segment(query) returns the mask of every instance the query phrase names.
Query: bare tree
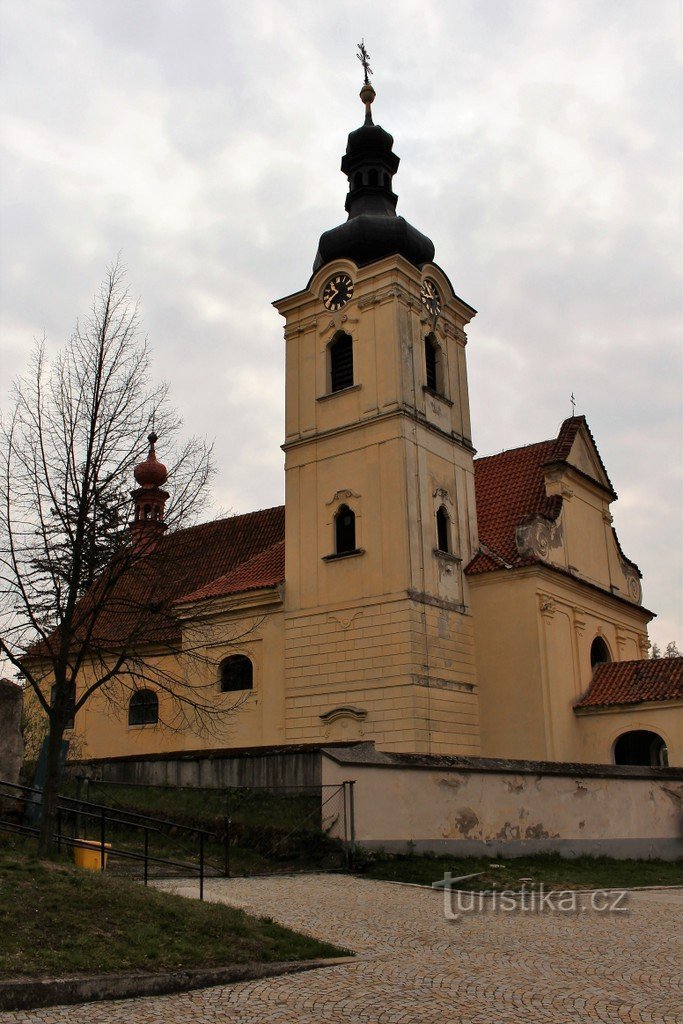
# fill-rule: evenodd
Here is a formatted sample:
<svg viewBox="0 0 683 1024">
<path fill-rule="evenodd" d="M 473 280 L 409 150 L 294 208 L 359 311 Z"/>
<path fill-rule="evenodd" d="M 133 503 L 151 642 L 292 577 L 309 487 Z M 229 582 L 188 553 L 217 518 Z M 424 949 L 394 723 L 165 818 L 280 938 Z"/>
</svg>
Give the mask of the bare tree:
<svg viewBox="0 0 683 1024">
<path fill-rule="evenodd" d="M 49 362 L 44 341 L 37 345 L 29 371 L 15 386 L 13 408 L 2 428 L 0 499 L 0 611 L 3 620 L 0 652 L 16 668 L 48 719 L 47 765 L 39 846 L 46 855 L 51 848 L 61 773 L 60 755 L 65 729 L 94 693 L 121 706 L 130 692 L 151 683 L 166 695 L 166 725 L 197 728 L 225 709 L 215 698 L 215 685 L 208 690 L 188 675 L 187 658 L 211 659 L 211 637 L 184 633 L 181 652 L 178 621 L 169 598 L 180 591 L 175 578 L 173 595 L 168 585 L 175 567 L 164 564 L 164 543 L 157 544 L 154 534 L 143 543 L 130 541 L 132 471 L 144 456 L 151 427 L 162 435 L 172 494 L 161 529 L 191 525 L 200 510 L 211 473 L 211 449 L 200 439 L 178 442 L 181 423 L 169 406 L 166 386 L 149 384 L 149 355 L 146 341 L 140 338 L 138 310 L 125 287 L 123 270 L 118 261 L 108 272 L 87 319 L 80 323 L 54 365 Z"/>
</svg>

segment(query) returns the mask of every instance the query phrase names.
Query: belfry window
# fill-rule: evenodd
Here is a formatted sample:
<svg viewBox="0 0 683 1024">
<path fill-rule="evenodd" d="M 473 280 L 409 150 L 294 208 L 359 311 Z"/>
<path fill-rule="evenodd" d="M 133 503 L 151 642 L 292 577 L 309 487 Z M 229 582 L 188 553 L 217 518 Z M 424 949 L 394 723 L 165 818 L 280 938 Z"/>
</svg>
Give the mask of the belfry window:
<svg viewBox="0 0 683 1024">
<path fill-rule="evenodd" d="M 128 721 L 129 726 L 140 726 L 157 724 L 159 715 L 159 707 L 157 694 L 153 690 L 143 689 L 134 693 L 131 697 L 129 702 Z"/>
<path fill-rule="evenodd" d="M 436 342 L 432 334 L 425 336 L 424 342 L 426 377 L 426 383 L 427 389 L 437 394 L 443 394 L 442 354 L 440 348 Z"/>
<path fill-rule="evenodd" d="M 437 533 L 437 549 L 442 552 L 451 553 L 450 536 L 450 520 L 446 508 L 442 505 L 437 511 L 436 515 Z"/>
<path fill-rule="evenodd" d="M 353 344 L 352 339 L 347 333 L 340 333 L 334 338 L 329 347 L 330 385 L 331 392 L 336 392 L 352 386 L 354 382 L 353 365 Z"/>
<path fill-rule="evenodd" d="M 602 637 L 598 636 L 592 642 L 590 654 L 591 668 L 594 671 L 601 664 L 609 664 L 612 660 L 608 646 Z"/>
<path fill-rule="evenodd" d="M 348 506 L 342 503 L 337 512 L 335 518 L 335 550 L 336 554 L 345 554 L 357 551 L 356 550 L 355 514 Z"/>
<path fill-rule="evenodd" d="M 228 692 L 253 689 L 253 665 L 248 656 L 239 654 L 228 657 L 221 662 L 220 669 L 221 692 Z"/>
</svg>

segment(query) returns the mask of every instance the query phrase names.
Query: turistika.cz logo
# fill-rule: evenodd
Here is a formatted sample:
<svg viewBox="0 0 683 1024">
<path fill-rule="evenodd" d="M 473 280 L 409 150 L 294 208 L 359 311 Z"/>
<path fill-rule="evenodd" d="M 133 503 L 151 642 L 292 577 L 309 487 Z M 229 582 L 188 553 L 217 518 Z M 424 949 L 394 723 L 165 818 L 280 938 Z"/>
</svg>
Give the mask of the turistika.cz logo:
<svg viewBox="0 0 683 1024">
<path fill-rule="evenodd" d="M 459 876 L 446 872 L 442 880 L 432 883 L 434 889 L 444 889 L 444 917 L 450 921 L 456 921 L 469 914 L 504 913 L 553 913 L 576 914 L 588 912 L 601 913 L 628 913 L 627 900 L 629 891 L 616 889 L 583 891 L 579 890 L 557 890 L 546 888 L 543 883 L 536 883 L 529 879 L 523 880 L 520 890 L 507 889 L 467 890 L 459 889 L 458 884 L 479 874 Z"/>
</svg>

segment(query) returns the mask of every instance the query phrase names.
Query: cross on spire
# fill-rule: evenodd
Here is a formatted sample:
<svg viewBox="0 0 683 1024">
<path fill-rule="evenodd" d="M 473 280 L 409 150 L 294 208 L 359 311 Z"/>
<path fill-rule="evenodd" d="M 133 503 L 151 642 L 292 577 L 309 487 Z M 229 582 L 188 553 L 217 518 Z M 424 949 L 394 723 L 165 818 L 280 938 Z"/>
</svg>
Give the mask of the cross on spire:
<svg viewBox="0 0 683 1024">
<path fill-rule="evenodd" d="M 357 58 L 362 64 L 364 71 L 364 85 L 370 85 L 369 75 L 374 74 L 369 64 L 370 56 L 365 47 L 363 39 L 361 43 L 357 44 L 358 53 Z"/>
</svg>

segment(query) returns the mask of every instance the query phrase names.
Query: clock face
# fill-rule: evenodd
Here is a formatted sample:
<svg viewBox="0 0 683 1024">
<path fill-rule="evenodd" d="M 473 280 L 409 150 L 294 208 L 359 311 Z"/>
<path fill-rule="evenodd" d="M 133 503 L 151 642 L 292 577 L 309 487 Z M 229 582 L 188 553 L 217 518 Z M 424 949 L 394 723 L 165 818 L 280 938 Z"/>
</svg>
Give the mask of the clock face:
<svg viewBox="0 0 683 1024">
<path fill-rule="evenodd" d="M 353 281 L 347 273 L 340 273 L 333 276 L 327 283 L 324 288 L 322 297 L 324 305 L 328 310 L 337 311 L 351 299 L 353 295 L 354 287 Z"/>
<path fill-rule="evenodd" d="M 441 310 L 441 301 L 438 289 L 434 281 L 427 277 L 422 284 L 420 294 L 421 300 L 424 305 L 430 314 L 434 316 L 439 314 Z"/>
</svg>

